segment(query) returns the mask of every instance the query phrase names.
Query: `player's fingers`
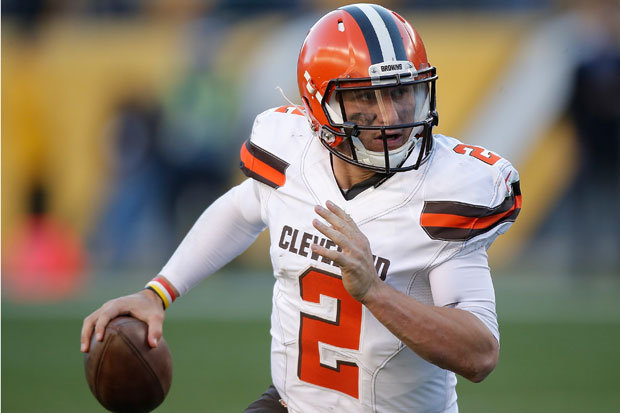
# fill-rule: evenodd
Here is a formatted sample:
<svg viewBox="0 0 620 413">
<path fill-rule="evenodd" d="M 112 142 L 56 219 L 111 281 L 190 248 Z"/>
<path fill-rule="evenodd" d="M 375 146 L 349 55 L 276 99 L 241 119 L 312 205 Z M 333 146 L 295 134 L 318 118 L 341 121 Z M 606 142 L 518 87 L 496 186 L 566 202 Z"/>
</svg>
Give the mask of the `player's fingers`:
<svg viewBox="0 0 620 413">
<path fill-rule="evenodd" d="M 327 220 L 333 226 L 321 225 L 321 221 L 315 220 L 317 224 L 313 221 L 313 226 L 333 241 L 344 250 L 350 252 L 359 250 L 365 254 L 370 252 L 370 246 L 367 238 L 359 229 L 349 216 L 346 222 L 343 218 L 336 216 L 333 212 L 321 207 L 317 205 L 315 208 L 316 212 Z M 341 209 L 340 212 L 345 213 Z"/>
<path fill-rule="evenodd" d="M 100 312 L 99 316 L 97 319 L 95 326 L 95 336 L 98 341 L 102 341 L 104 336 L 106 326 L 110 323 L 108 322 L 120 314 L 118 312 L 113 305 L 104 305 L 104 310 Z"/>
<path fill-rule="evenodd" d="M 327 209 L 333 213 L 339 218 L 348 224 L 355 226 L 357 229 L 357 226 L 351 217 L 341 208 L 331 201 L 328 200 L 326 203 Z"/>
<path fill-rule="evenodd" d="M 158 344 L 163 334 L 163 325 L 164 317 L 158 314 L 157 314 L 150 317 L 147 322 L 148 326 L 148 332 L 147 336 L 149 345 L 153 348 L 157 347 Z"/>
<path fill-rule="evenodd" d="M 319 205 L 315 205 L 315 212 L 324 219 L 336 229 L 343 232 L 347 231 L 346 225 L 348 224 L 346 222 L 331 211 Z"/>
<path fill-rule="evenodd" d="M 95 313 L 94 313 L 84 319 L 81 332 L 81 343 L 80 350 L 85 353 L 89 351 L 91 337 L 93 332 L 95 321 L 94 322 Z"/>
<path fill-rule="evenodd" d="M 340 267 L 344 266 L 346 259 L 342 253 L 336 250 L 326 248 L 318 244 L 311 244 L 311 250 L 315 253 L 332 261 Z"/>
<path fill-rule="evenodd" d="M 365 237 L 359 229 L 357 225 L 351 217 L 343 210 L 332 202 L 327 200 L 326 204 L 328 208 L 327 209 L 320 206 L 315 207 L 316 212 L 323 217 L 335 228 L 344 234 L 349 238 L 353 239 Z"/>
<path fill-rule="evenodd" d="M 315 228 L 324 235 L 331 239 L 336 245 L 343 249 L 350 249 L 350 240 L 342 233 L 336 229 L 325 224 L 317 219 L 313 219 L 312 223 Z"/>
<path fill-rule="evenodd" d="M 364 235 L 355 222 L 346 212 L 331 201 L 327 201 L 326 204 L 329 209 L 338 219 L 342 226 L 341 230 L 352 242 L 355 245 L 359 248 L 365 251 L 370 251 L 370 245 L 366 236 Z"/>
</svg>

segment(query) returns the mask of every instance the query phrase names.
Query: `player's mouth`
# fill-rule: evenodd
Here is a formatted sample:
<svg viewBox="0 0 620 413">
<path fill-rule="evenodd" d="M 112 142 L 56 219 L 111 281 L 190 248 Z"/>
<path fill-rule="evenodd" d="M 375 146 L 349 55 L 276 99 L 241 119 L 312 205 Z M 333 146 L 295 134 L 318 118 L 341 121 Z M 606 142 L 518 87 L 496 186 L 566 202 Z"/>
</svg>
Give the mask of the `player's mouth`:
<svg viewBox="0 0 620 413">
<path fill-rule="evenodd" d="M 404 134 L 386 134 L 385 139 L 387 143 L 388 150 L 392 150 L 401 147 L 405 143 Z M 374 140 L 374 145 L 372 146 L 377 146 L 378 150 L 383 150 L 383 136 L 379 134 Z"/>
</svg>

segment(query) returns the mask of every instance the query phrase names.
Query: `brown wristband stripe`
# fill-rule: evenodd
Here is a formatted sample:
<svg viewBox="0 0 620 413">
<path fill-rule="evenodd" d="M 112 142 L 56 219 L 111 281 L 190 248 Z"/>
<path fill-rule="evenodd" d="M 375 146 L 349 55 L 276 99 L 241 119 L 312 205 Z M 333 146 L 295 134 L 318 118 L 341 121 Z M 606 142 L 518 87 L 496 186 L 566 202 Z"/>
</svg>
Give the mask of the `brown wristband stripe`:
<svg viewBox="0 0 620 413">
<path fill-rule="evenodd" d="M 145 288 L 149 289 L 153 291 L 159 296 L 162 301 L 164 309 L 167 309 L 172 302 L 177 298 L 171 285 L 165 280 L 162 277 L 158 276 L 146 284 Z"/>
</svg>

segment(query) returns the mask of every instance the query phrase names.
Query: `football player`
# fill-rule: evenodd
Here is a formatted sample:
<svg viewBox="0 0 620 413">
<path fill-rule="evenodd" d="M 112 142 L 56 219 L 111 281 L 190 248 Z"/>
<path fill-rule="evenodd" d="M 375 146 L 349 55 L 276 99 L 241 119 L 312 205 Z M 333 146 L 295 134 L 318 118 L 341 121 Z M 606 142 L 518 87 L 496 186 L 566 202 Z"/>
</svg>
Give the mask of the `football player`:
<svg viewBox="0 0 620 413">
<path fill-rule="evenodd" d="M 91 334 L 101 339 L 107 321 L 126 312 L 149 323 L 149 342 L 154 347 L 161 334 L 165 307 L 247 248 L 266 227 L 270 229 L 271 255 L 275 279 L 271 320 L 271 368 L 273 384 L 247 411 L 332 412 L 457 412 L 456 374 L 478 383 L 494 369 L 498 358 L 499 338 L 494 295 L 486 251 L 497 236 L 507 230 L 520 212 L 521 202 L 518 173 L 507 160 L 480 147 L 464 144 L 453 138 L 431 133 L 438 120 L 435 102 L 436 68 L 430 65 L 420 35 L 399 15 L 378 5 L 356 4 L 342 7 L 324 16 L 310 29 L 299 55 L 297 74 L 302 104 L 271 109 L 257 116 L 251 135 L 241 149 L 241 169 L 250 178 L 221 197 L 203 213 L 164 268 L 140 293 L 110 301 L 85 319 L 82 332 L 82 351 L 87 351 Z"/>
</svg>

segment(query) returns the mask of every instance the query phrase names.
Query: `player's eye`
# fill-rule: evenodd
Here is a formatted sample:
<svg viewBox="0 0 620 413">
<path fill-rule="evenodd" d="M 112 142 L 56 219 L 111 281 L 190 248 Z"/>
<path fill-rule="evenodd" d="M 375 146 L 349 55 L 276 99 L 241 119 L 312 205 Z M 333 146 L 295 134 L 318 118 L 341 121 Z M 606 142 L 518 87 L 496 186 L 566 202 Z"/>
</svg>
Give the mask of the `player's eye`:
<svg viewBox="0 0 620 413">
<path fill-rule="evenodd" d="M 376 101 L 376 96 L 374 91 L 368 90 L 370 91 L 360 91 L 356 92 L 356 99 L 361 102 L 368 103 Z"/>
<path fill-rule="evenodd" d="M 357 112 L 359 113 L 353 113 L 349 115 L 349 120 L 359 125 L 370 125 L 374 122 L 378 115 L 374 114 L 362 113 Z"/>
<path fill-rule="evenodd" d="M 409 90 L 403 87 L 397 87 L 390 90 L 390 97 L 394 100 L 402 100 L 409 95 Z"/>
</svg>

